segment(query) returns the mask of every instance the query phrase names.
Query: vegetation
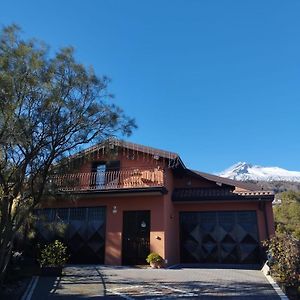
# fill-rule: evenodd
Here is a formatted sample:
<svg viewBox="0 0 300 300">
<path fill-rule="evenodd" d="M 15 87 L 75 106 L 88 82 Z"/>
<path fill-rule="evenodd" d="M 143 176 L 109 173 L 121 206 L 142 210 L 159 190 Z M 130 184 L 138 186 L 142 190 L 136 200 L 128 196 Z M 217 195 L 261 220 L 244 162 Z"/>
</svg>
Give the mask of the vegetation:
<svg viewBox="0 0 300 300">
<path fill-rule="evenodd" d="M 300 278 L 300 192 L 296 190 L 291 190 L 276 194 L 277 204 L 273 207 L 276 231 L 276 235 L 268 241 L 264 242 L 264 245 L 267 246 L 270 258 L 269 262 L 271 274 L 281 285 L 292 299 L 296 295 L 299 288 Z"/>
<path fill-rule="evenodd" d="M 296 239 L 300 240 L 300 192 L 289 191 L 281 193 L 277 197 L 281 200 L 281 204 L 274 206 L 274 214 L 276 227 L 276 231 L 280 234 L 284 233 L 288 233 L 292 235 Z"/>
<path fill-rule="evenodd" d="M 163 259 L 159 254 L 155 253 L 150 253 L 147 257 L 146 259 L 147 263 L 152 264 L 163 264 L 164 260 Z"/>
<path fill-rule="evenodd" d="M 283 192 L 290 191 L 300 192 L 300 182 L 279 181 L 247 181 L 250 183 L 256 184 L 265 190 L 272 190 L 277 194 L 279 194 Z"/>
<path fill-rule="evenodd" d="M 41 251 L 39 262 L 42 268 L 43 267 L 61 267 L 65 265 L 69 257 L 67 254 L 67 247 L 61 242 L 57 240 L 54 241 L 54 242 L 45 246 Z"/>
<path fill-rule="evenodd" d="M 270 257 L 269 266 L 270 264 L 271 275 L 278 279 L 282 283 L 289 286 L 295 286 L 299 285 L 300 279 L 300 243 L 290 235 L 286 233 L 281 233 L 283 234 L 278 234 L 270 239 L 270 240 L 264 243 L 265 246 L 267 246 Z"/>
<path fill-rule="evenodd" d="M 64 158 L 92 142 L 99 142 L 108 137 L 118 134 L 129 135 L 135 126 L 134 120 L 126 116 L 121 109 L 110 102 L 111 95 L 107 91 L 109 81 L 108 77 L 98 77 L 91 68 L 87 68 L 75 61 L 73 48 L 63 48 L 51 57 L 46 44 L 33 40 L 25 40 L 20 37 L 20 29 L 14 25 L 0 29 L 0 282 L 4 278 L 11 255 L 15 239 L 19 231 L 26 222 L 34 208 L 38 207 L 50 190 L 50 177 L 53 171 L 52 166 Z"/>
</svg>

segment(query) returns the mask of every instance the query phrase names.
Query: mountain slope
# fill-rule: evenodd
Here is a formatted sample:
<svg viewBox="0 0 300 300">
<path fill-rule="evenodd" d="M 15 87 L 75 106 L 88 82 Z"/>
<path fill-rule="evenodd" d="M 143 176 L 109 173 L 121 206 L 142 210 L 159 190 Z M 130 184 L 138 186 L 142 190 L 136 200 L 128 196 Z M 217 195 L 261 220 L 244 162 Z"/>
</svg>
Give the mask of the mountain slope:
<svg viewBox="0 0 300 300">
<path fill-rule="evenodd" d="M 236 180 L 245 181 L 263 181 L 270 182 L 275 181 L 296 182 L 300 182 L 300 172 L 294 171 L 290 171 L 282 168 L 276 167 L 264 167 L 256 165 L 252 165 L 245 162 L 240 162 L 218 174 L 219 176 Z"/>
</svg>

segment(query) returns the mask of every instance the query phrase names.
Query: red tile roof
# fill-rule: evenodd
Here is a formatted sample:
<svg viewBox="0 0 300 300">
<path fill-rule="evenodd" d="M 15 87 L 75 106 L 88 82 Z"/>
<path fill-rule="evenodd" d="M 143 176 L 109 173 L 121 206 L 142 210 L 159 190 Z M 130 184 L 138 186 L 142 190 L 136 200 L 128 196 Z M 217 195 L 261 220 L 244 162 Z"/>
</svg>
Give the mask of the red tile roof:
<svg viewBox="0 0 300 300">
<path fill-rule="evenodd" d="M 223 188 L 178 188 L 173 191 L 172 198 L 173 202 L 201 201 L 262 201 L 260 200 L 269 201 L 274 201 L 274 194 L 271 192 L 262 191 L 240 192 L 236 192 L 229 189 Z"/>
</svg>

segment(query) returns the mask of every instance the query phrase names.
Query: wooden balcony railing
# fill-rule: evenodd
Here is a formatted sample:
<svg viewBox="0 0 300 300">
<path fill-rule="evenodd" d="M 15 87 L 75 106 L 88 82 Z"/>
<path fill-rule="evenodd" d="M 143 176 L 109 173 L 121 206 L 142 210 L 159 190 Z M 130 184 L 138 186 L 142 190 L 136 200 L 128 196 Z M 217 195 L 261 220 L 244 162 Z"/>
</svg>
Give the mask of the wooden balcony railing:
<svg viewBox="0 0 300 300">
<path fill-rule="evenodd" d="M 164 170 L 155 168 L 156 169 L 125 169 L 117 171 L 98 172 L 78 173 L 55 175 L 51 178 L 51 182 L 58 191 L 91 191 L 98 190 L 121 189 L 139 188 L 156 187 L 162 187 L 165 185 L 164 174 Z"/>
</svg>

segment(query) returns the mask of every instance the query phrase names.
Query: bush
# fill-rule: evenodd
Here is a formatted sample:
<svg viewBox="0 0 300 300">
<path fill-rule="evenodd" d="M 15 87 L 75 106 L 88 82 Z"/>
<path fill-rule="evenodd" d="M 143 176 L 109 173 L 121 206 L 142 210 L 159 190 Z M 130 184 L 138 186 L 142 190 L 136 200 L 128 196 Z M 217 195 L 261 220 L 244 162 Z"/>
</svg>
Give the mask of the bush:
<svg viewBox="0 0 300 300">
<path fill-rule="evenodd" d="M 276 196 L 281 200 L 281 204 L 275 205 L 274 208 L 274 213 L 276 229 L 278 232 L 283 233 L 285 232 L 291 234 L 296 239 L 300 240 L 300 192 L 288 191 Z"/>
<path fill-rule="evenodd" d="M 158 254 L 156 253 L 150 253 L 147 257 L 146 259 L 147 263 L 151 264 L 152 263 L 157 263 L 159 264 L 164 262 L 163 258 Z"/>
<path fill-rule="evenodd" d="M 54 241 L 54 242 L 45 246 L 41 251 L 40 259 L 38 260 L 42 268 L 43 267 L 62 267 L 67 261 L 69 257 L 67 253 L 67 247 L 61 242 L 57 240 Z"/>
<path fill-rule="evenodd" d="M 262 243 L 268 248 L 269 258 L 270 256 L 269 263 L 271 275 L 277 278 L 281 282 L 288 286 L 295 286 L 299 285 L 300 277 L 300 246 L 299 242 L 290 235 L 286 233 L 281 233 L 283 234 L 278 234 L 269 240 Z"/>
</svg>

